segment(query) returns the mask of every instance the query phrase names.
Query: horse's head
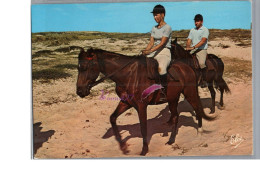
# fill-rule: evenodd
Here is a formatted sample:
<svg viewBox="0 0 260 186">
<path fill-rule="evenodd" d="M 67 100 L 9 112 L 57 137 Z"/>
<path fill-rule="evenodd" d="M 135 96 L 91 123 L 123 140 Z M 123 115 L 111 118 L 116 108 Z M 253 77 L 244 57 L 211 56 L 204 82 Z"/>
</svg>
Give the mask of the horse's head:
<svg viewBox="0 0 260 186">
<path fill-rule="evenodd" d="M 172 58 L 174 59 L 185 58 L 189 58 L 193 57 L 189 54 L 189 52 L 184 49 L 180 44 L 178 44 L 177 40 L 177 36 L 174 41 L 171 41 L 171 50 Z"/>
<path fill-rule="evenodd" d="M 84 49 L 81 49 L 81 50 L 78 57 L 78 70 L 77 89 L 77 95 L 78 95 L 83 98 L 84 97 L 89 95 L 90 93 L 91 85 L 94 83 L 98 76 L 100 72 L 96 54 L 94 50 L 91 48 L 92 49 L 88 49 L 85 53 Z"/>
<path fill-rule="evenodd" d="M 176 59 L 176 58 L 177 54 L 176 56 L 177 43 L 178 45 L 177 41 L 177 37 L 176 36 L 175 40 L 171 41 L 171 52 L 172 58 Z"/>
</svg>

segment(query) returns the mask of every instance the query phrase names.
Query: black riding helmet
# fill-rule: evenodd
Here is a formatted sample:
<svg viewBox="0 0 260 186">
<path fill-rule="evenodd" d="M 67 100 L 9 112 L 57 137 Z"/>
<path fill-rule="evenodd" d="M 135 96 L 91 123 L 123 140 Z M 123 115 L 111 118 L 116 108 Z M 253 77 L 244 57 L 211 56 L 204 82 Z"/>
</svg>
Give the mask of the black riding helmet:
<svg viewBox="0 0 260 186">
<path fill-rule="evenodd" d="M 203 21 L 203 16 L 201 14 L 197 14 L 196 16 L 195 14 L 194 20 L 197 21 Z"/>
<path fill-rule="evenodd" d="M 162 5 L 158 4 L 159 5 L 156 5 L 151 13 L 155 14 L 162 13 L 165 15 L 165 9 Z"/>
</svg>

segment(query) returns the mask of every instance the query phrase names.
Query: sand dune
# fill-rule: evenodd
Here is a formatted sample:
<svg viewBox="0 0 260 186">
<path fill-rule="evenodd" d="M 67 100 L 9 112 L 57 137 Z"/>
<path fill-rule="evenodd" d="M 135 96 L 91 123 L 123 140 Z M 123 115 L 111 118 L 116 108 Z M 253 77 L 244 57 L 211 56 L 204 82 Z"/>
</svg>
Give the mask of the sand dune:
<svg viewBox="0 0 260 186">
<path fill-rule="evenodd" d="M 129 145 L 129 154 L 125 155 L 120 151 L 117 142 L 114 137 L 109 121 L 109 117 L 116 107 L 118 102 L 117 100 L 100 100 L 101 89 L 105 89 L 110 91 L 109 97 L 117 97 L 114 91 L 114 86 L 107 82 L 99 85 L 92 91 L 92 96 L 82 99 L 76 95 L 76 91 L 77 69 L 72 69 L 68 70 L 72 75 L 71 77 L 43 83 L 39 80 L 33 80 L 33 105 L 34 153 L 35 158 L 89 158 L 112 157 L 138 157 L 142 147 L 142 139 L 140 131 L 139 122 L 136 111 L 131 109 L 119 117 L 117 121 L 120 132 Z M 197 123 L 191 106 L 181 98 L 178 108 L 180 114 L 179 125 L 179 131 L 177 135 L 175 144 L 171 145 L 163 145 L 167 142 L 170 135 L 170 127 L 164 123 L 170 118 L 169 110 L 167 104 L 148 107 L 148 138 L 150 142 L 147 157 L 195 156 L 247 155 L 252 154 L 253 141 L 252 114 L 252 82 L 251 77 L 239 78 L 227 72 L 223 75 L 233 94 L 224 94 L 224 108 L 219 108 L 219 94 L 217 91 L 216 102 L 216 111 L 219 117 L 214 121 L 210 122 L 203 120 L 204 133 L 198 136 L 196 128 Z M 98 39 L 100 40 L 82 41 L 72 41 L 69 45 L 86 46 L 94 46 L 130 55 L 136 55 L 144 46 L 147 40 L 143 40 L 137 39 L 133 42 L 117 40 L 114 44 L 108 39 Z M 228 59 L 235 59 L 251 61 L 251 46 L 247 47 L 243 47 L 237 46 L 235 42 L 227 38 L 217 39 L 210 41 L 210 47 L 209 52 Z M 206 113 L 209 113 L 209 108 L 211 105 L 210 94 L 208 90 L 199 88 L 200 95 Z M 35 45 L 35 51 L 42 49 L 43 45 Z M 77 52 L 71 54 L 76 63 Z M 121 50 L 128 45 L 132 50 Z M 225 65 L 229 65 L 228 60 Z M 40 68 L 36 66 L 32 68 Z"/>
</svg>

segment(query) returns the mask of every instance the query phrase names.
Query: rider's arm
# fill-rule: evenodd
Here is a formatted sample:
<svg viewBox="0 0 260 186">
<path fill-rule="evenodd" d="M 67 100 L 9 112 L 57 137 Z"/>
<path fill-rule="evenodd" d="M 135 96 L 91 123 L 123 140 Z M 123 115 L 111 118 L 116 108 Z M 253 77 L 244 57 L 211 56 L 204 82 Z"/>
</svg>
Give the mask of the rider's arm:
<svg viewBox="0 0 260 186">
<path fill-rule="evenodd" d="M 207 42 L 209 36 L 209 32 L 208 29 L 205 29 L 202 33 L 201 37 L 202 37 L 201 41 L 194 46 L 194 50 L 196 48 L 202 47 L 201 46 Z"/>
<path fill-rule="evenodd" d="M 188 38 L 186 44 L 186 48 L 190 48 L 191 42 L 192 40 Z"/>
<path fill-rule="evenodd" d="M 193 33 L 192 29 L 191 29 L 188 36 L 186 44 L 186 50 L 192 50 L 191 46 L 193 35 Z"/>
<path fill-rule="evenodd" d="M 157 51 L 159 49 L 165 46 L 168 40 L 168 37 L 162 37 L 161 42 L 153 48 L 152 47 L 151 52 Z"/>
<path fill-rule="evenodd" d="M 207 38 L 203 37 L 199 43 L 194 46 L 194 49 L 197 48 L 201 47 L 205 42 L 206 44 Z"/>
<path fill-rule="evenodd" d="M 154 43 L 154 38 L 152 37 L 151 36 L 150 41 L 147 46 L 145 50 L 146 51 L 148 51 L 153 47 Z"/>
</svg>

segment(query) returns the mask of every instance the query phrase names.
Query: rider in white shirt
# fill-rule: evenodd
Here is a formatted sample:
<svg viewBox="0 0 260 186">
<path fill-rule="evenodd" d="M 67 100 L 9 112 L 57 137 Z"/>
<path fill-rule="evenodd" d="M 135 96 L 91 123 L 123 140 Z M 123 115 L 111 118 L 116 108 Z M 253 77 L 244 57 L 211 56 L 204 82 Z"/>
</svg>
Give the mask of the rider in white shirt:
<svg viewBox="0 0 260 186">
<path fill-rule="evenodd" d="M 204 26 L 203 25 L 203 16 L 199 14 L 197 14 L 194 19 L 196 27 L 191 29 L 188 37 L 186 46 L 186 50 L 191 50 L 191 54 L 195 53 L 197 58 L 198 59 L 202 74 L 202 78 L 200 83 L 201 87 L 205 87 L 207 86 L 206 81 L 206 66 L 205 64 L 207 55 L 208 41 L 209 33 L 208 29 Z"/>
</svg>

